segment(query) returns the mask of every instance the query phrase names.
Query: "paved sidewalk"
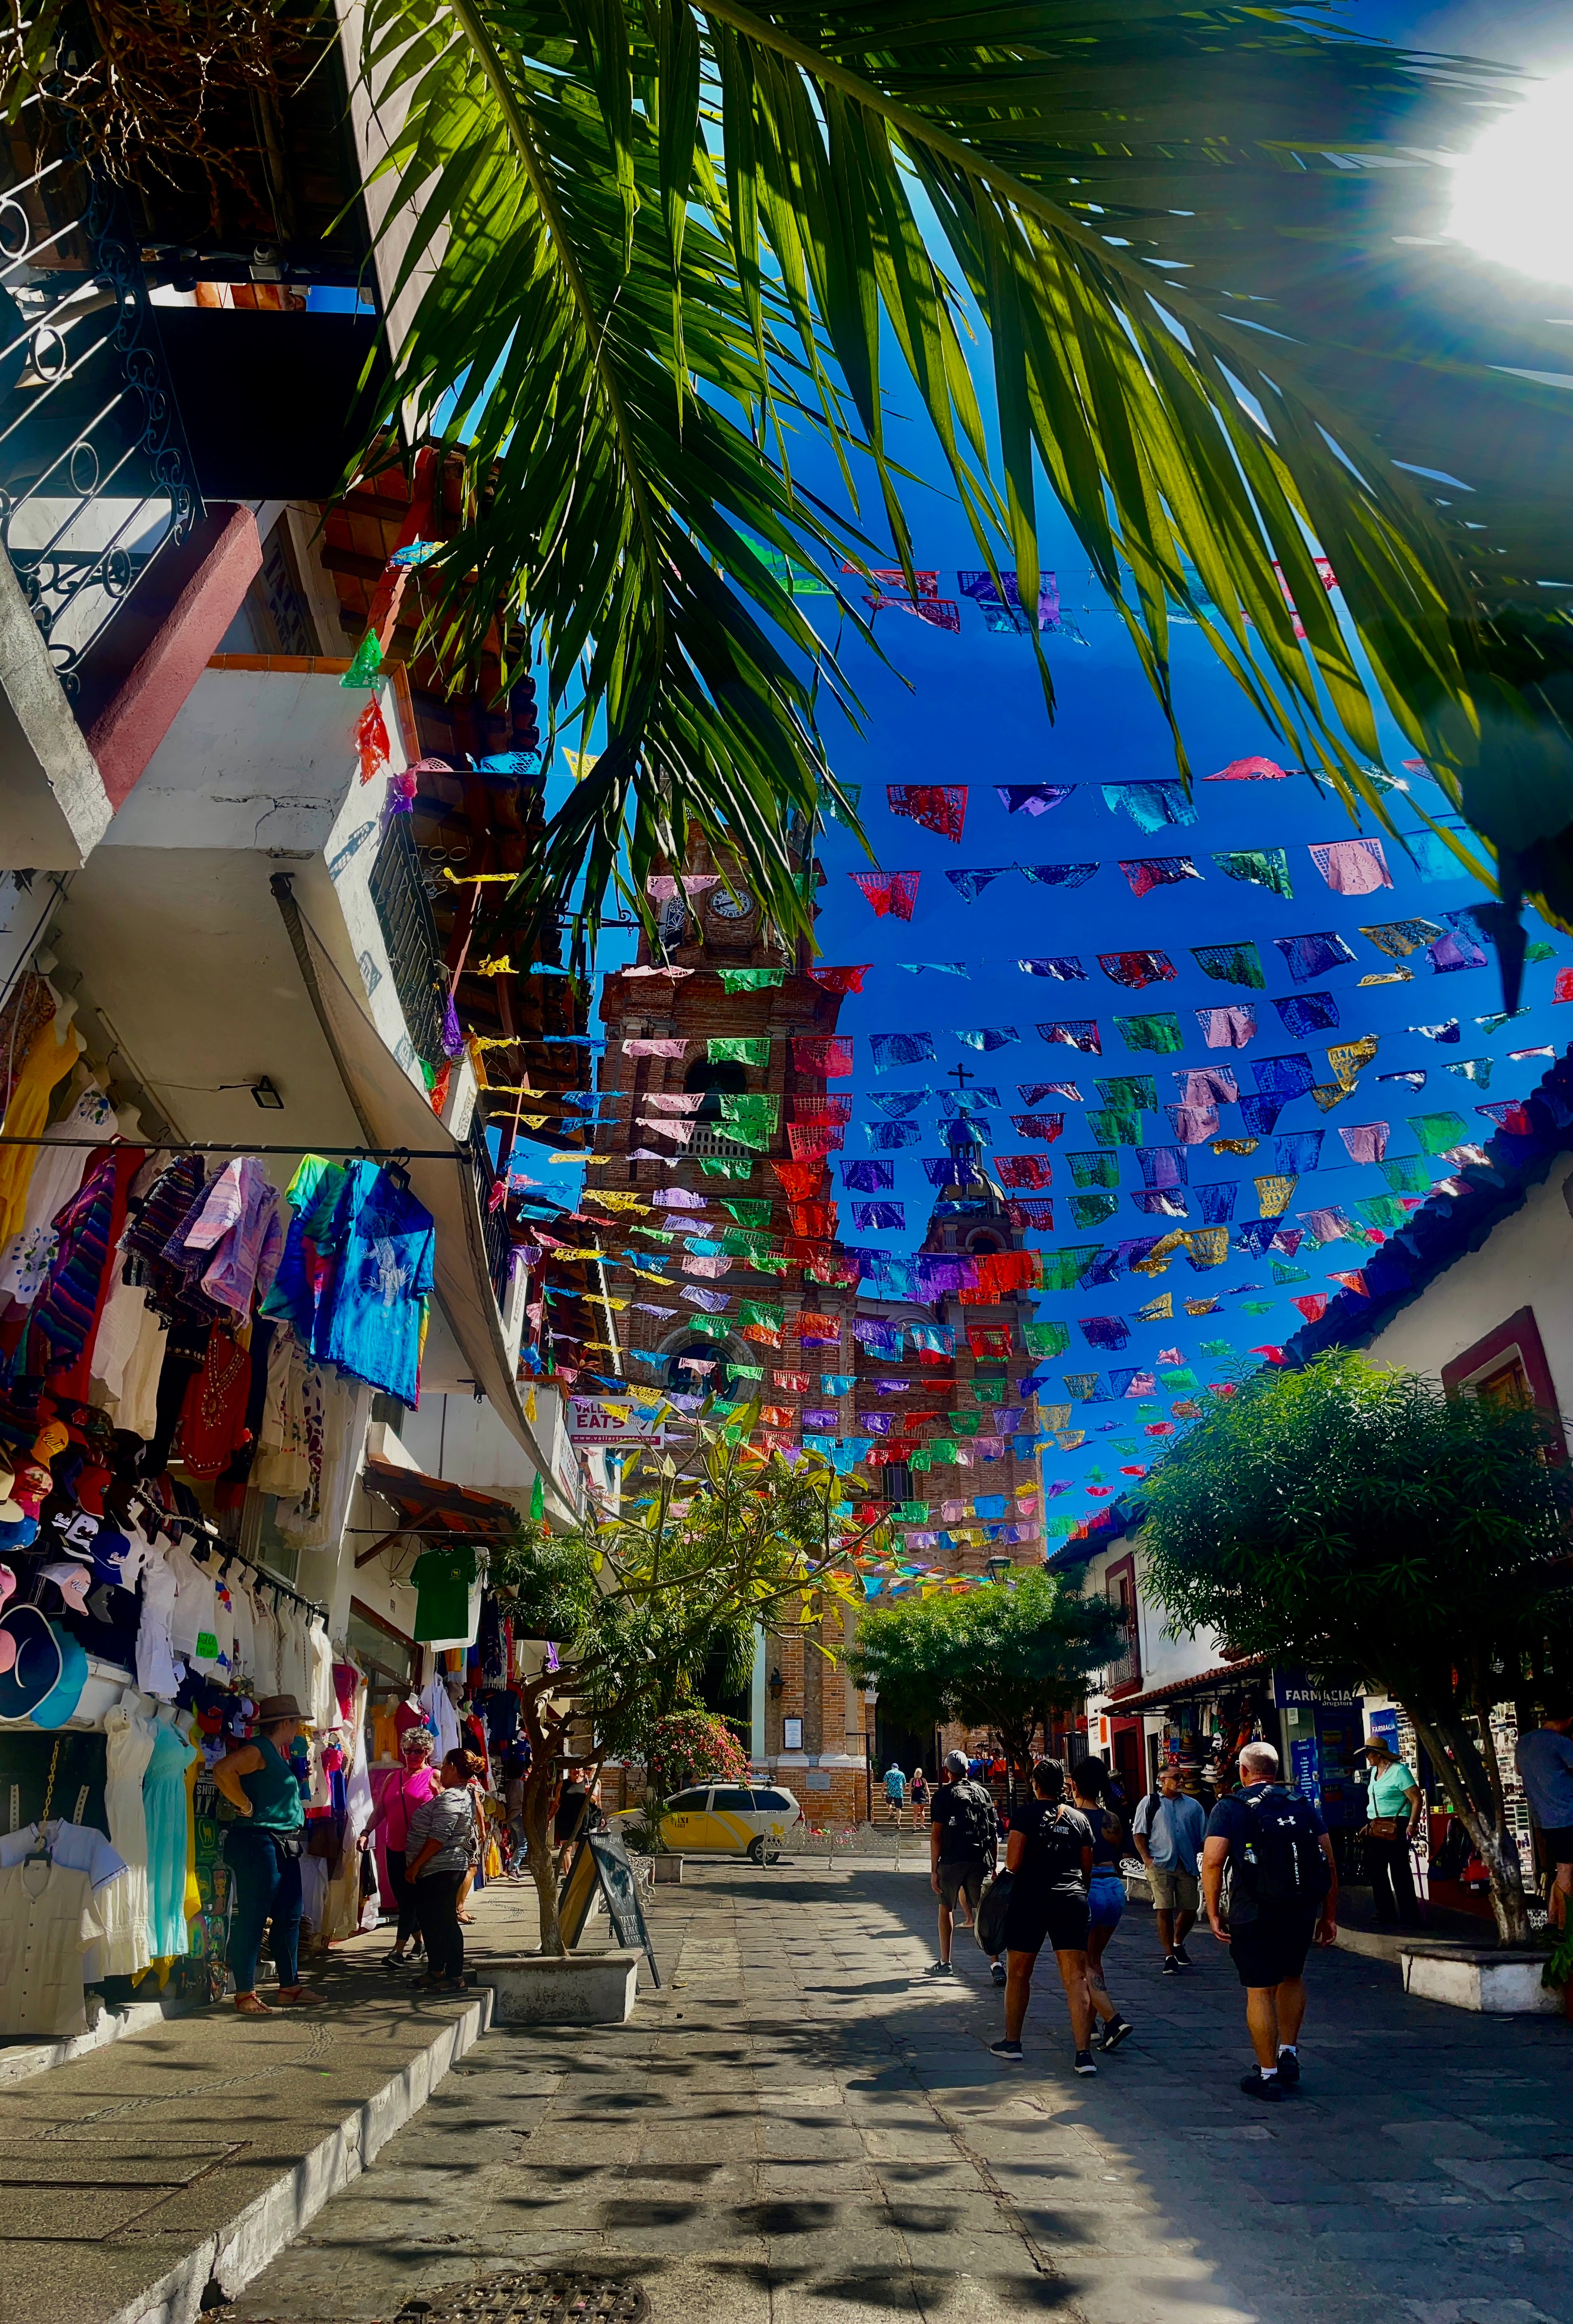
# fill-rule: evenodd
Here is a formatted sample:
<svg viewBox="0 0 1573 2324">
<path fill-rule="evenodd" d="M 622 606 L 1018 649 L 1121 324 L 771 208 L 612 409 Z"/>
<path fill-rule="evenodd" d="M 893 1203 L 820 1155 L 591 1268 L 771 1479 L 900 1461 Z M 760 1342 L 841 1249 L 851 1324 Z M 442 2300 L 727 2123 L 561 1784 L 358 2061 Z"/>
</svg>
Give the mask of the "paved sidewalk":
<svg viewBox="0 0 1573 2324">
<path fill-rule="evenodd" d="M 328 2006 L 245 2021 L 227 2001 L 174 2017 L 0 2091 L 0 2324 L 104 2324 L 146 2318 L 185 2324 L 211 2284 L 229 2289 L 255 2272 L 412 2113 L 483 2031 L 488 1996 L 425 1997 L 380 1966 L 392 1939 L 386 1930 L 338 1947 L 306 1969 Z M 499 1883 L 477 1897 L 473 1951 L 482 1976 L 487 1959 L 536 1943 L 534 1888 Z"/>
<path fill-rule="evenodd" d="M 643 2285 L 654 2324 L 856 2324 L 895 2313 L 970 2323 L 1049 2316 L 1111 2324 L 1573 2324 L 1573 2031 L 1560 2019 L 1489 2020 L 1404 1998 L 1393 1969 L 1346 1954 L 1316 1959 L 1301 2094 L 1279 2109 L 1252 2105 L 1235 2087 L 1248 2061 L 1240 1990 L 1222 1947 L 1198 1937 L 1189 1978 L 1162 1979 L 1151 1916 L 1132 1911 L 1111 1950 L 1110 1986 L 1139 2031 L 1090 2083 L 1072 2077 L 1063 2000 L 1050 1968 L 1032 2004 L 1024 2068 L 1002 2068 L 985 2048 L 1001 2028 L 1000 1999 L 970 1939 L 958 1941 L 956 1981 L 930 1980 L 933 1898 L 912 1878 L 870 1868 L 689 1866 L 684 1886 L 658 1891 L 653 1931 L 666 1983 L 624 2028 L 493 2032 L 373 2166 L 225 2312 L 238 2324 L 360 2324 L 498 2270 L 578 2264 Z"/>
</svg>

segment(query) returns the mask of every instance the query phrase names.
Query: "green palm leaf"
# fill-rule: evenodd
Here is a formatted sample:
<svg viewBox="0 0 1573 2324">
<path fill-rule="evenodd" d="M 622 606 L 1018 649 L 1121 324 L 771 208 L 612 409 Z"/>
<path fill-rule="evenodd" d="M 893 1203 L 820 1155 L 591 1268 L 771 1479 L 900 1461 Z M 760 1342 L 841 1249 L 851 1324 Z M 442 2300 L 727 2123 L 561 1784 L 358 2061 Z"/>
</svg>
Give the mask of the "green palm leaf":
<svg viewBox="0 0 1573 2324">
<path fill-rule="evenodd" d="M 365 80 L 405 123 L 384 164 L 392 216 L 416 221 L 398 287 L 429 279 L 397 353 L 385 412 L 453 401 L 448 428 L 475 463 L 477 512 L 446 613 L 456 650 L 499 596 L 544 654 L 554 706 L 575 690 L 606 717 L 608 748 L 561 816 L 521 902 L 538 910 L 583 866 L 594 904 L 626 862 L 631 883 L 699 833 L 752 881 L 782 926 L 802 925 L 791 836 L 829 778 L 816 730 L 812 669 L 847 695 L 797 606 L 741 535 L 837 559 L 856 543 L 791 481 L 787 432 L 806 424 L 873 453 L 888 538 L 909 567 L 912 550 L 882 424 L 892 348 L 924 401 L 987 562 L 1011 561 L 1033 602 L 1041 480 L 1067 510 L 1169 713 L 1168 610 L 1187 608 L 1273 726 L 1356 807 L 1385 821 L 1370 683 L 1519 884 L 1573 910 L 1555 835 L 1573 822 L 1573 763 L 1558 689 L 1573 679 L 1573 632 L 1544 584 L 1564 580 L 1565 498 L 1546 488 L 1560 390 L 1517 374 L 1564 364 L 1555 328 L 1434 239 L 1448 179 L 1435 153 L 1465 142 L 1507 85 L 1491 68 L 1452 66 L 1337 35 L 1309 9 L 1068 0 L 1061 5 L 748 5 L 681 0 L 369 0 Z M 987 435 L 958 329 L 956 292 L 930 254 L 935 226 L 991 333 L 1001 503 L 988 476 Z M 1363 651 L 1354 650 L 1318 578 L 1311 549 L 1330 558 Z M 1460 308 L 1459 272 L 1481 291 L 1478 314 Z"/>
</svg>

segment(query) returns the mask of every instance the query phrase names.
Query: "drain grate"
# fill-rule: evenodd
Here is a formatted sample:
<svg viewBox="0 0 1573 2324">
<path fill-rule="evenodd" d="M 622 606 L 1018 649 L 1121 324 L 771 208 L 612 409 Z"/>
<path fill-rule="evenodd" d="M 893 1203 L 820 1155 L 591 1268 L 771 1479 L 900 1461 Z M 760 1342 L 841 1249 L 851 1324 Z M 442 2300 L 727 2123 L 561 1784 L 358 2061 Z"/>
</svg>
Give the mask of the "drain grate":
<svg viewBox="0 0 1573 2324">
<path fill-rule="evenodd" d="M 557 2270 L 539 2270 L 496 2274 L 435 2290 L 430 2298 L 412 2298 L 398 2311 L 393 2324 L 644 2324 L 650 2307 L 642 2286 L 620 2277 Z"/>
</svg>

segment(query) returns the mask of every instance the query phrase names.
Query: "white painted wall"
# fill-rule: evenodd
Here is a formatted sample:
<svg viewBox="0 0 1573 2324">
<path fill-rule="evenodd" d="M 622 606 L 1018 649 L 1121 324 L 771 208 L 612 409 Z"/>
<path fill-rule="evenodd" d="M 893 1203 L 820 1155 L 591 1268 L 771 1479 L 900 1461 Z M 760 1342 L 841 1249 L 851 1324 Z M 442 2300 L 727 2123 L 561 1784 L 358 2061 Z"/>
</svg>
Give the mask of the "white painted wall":
<svg viewBox="0 0 1573 2324">
<path fill-rule="evenodd" d="M 1464 1255 L 1440 1274 L 1374 1338 L 1366 1352 L 1372 1363 L 1386 1363 L 1436 1377 L 1443 1367 L 1523 1307 L 1533 1309 L 1561 1412 L 1573 1411 L 1573 1222 L 1563 1191 L 1573 1180 L 1565 1157 L 1559 1157 L 1544 1184 L 1531 1191 L 1521 1209 L 1498 1225 L 1482 1248 Z"/>
<path fill-rule="evenodd" d="M 1096 1554 L 1088 1563 L 1085 1587 L 1087 1595 L 1108 1595 L 1106 1574 L 1110 1565 L 1118 1565 L 1134 1548 L 1139 1641 L 1142 1659 L 1142 1693 L 1160 1685 L 1189 1679 L 1220 1665 L 1226 1658 L 1217 1633 L 1204 1628 L 1194 1638 L 1170 1631 L 1163 1611 L 1152 1596 L 1145 1558 L 1139 1537 L 1126 1536 Z M 1101 1694 L 1088 1693 L 1089 1714 L 1106 1708 L 1119 1715 L 1120 1706 Z"/>
</svg>

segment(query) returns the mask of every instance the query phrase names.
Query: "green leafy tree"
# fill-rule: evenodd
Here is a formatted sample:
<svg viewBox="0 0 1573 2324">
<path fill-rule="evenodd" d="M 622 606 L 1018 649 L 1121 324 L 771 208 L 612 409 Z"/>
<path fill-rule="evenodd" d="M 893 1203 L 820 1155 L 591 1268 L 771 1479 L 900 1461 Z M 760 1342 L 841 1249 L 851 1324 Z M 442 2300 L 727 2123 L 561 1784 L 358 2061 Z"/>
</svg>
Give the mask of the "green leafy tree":
<svg viewBox="0 0 1573 2324">
<path fill-rule="evenodd" d="M 523 879 L 521 910 L 554 908 L 586 864 L 589 908 L 620 878 L 637 899 L 658 856 L 680 864 L 692 832 L 725 845 L 783 927 L 810 925 L 791 833 L 829 780 L 816 713 L 816 670 L 838 683 L 804 614 L 792 560 L 820 567 L 843 589 L 842 558 L 912 567 L 903 474 L 886 444 L 887 407 L 914 398 L 929 417 L 985 563 L 1014 567 L 1026 604 L 1038 601 L 1040 501 L 1045 478 L 1129 629 L 1169 717 L 1170 614 L 1195 619 L 1289 748 L 1381 823 L 1378 733 L 1359 649 L 1388 711 L 1519 882 L 1573 912 L 1568 696 L 1573 622 L 1544 585 L 1565 578 L 1564 347 L 1543 300 L 1508 300 L 1437 244 L 1449 201 L 1449 159 L 1519 88 L 1502 69 L 1347 35 L 1325 7 L 1137 0 L 1008 12 L 961 0 L 916 21 L 894 0 L 791 12 L 732 0 L 365 0 L 360 66 L 368 119 L 389 141 L 365 190 L 383 233 L 399 321 L 373 425 L 433 414 L 469 466 L 466 530 L 432 567 L 436 628 L 456 652 L 476 650 L 501 604 L 513 618 L 510 657 L 541 656 L 553 710 L 605 720 L 606 744 Z M 42 0 L 3 38 L 12 117 L 42 83 L 106 157 L 157 154 L 110 117 L 138 84 L 114 58 L 96 75 L 80 32 L 60 67 L 63 0 Z M 791 438 L 811 429 L 835 447 L 850 521 L 794 480 Z M 985 321 L 990 411 L 968 361 L 963 295 Z M 1346 635 L 1311 558 L 1328 558 L 1359 641 Z M 221 68 L 222 32 L 199 59 L 193 15 L 191 87 Z M 874 508 L 861 515 L 854 485 L 872 474 Z M 265 9 L 235 7 L 237 41 Z"/>
<path fill-rule="evenodd" d="M 1103 1598 L 1083 1596 L 1067 1578 L 1031 1569 L 962 1593 L 912 1598 L 864 1612 L 848 1665 L 857 1683 L 876 1685 L 885 1713 L 915 1729 L 954 1721 L 991 1731 L 1013 1770 L 1026 1768 L 1036 1736 L 1048 1733 L 1055 1717 L 1075 1711 L 1086 1692 L 1088 1676 L 1118 1652 L 1124 1637 L 1117 1611 Z"/>
<path fill-rule="evenodd" d="M 1449 1400 L 1432 1380 L 1336 1351 L 1301 1370 L 1263 1372 L 1218 1402 L 1166 1455 L 1146 1483 L 1148 1572 L 1172 1621 L 1191 1633 L 1208 1626 L 1241 1654 L 1268 1654 L 1326 1676 L 1361 1674 L 1402 1703 L 1489 1875 L 1500 1941 L 1522 1942 L 1528 1930 L 1518 1851 L 1506 1821 L 1502 1772 L 1489 1731 L 1492 1705 L 1520 1693 L 1525 1661 L 1539 1661 L 1549 1638 L 1573 1638 L 1566 1530 L 1573 1488 L 1556 1416 L 1466 1396 Z"/>
<path fill-rule="evenodd" d="M 552 1798 L 571 1726 L 587 1720 L 594 1734 L 596 1760 L 648 1751 L 663 1721 L 689 1708 L 706 1668 L 737 1682 L 751 1665 L 754 1628 L 791 1620 L 816 1626 L 828 1608 L 860 1598 L 847 1566 L 855 1540 L 841 1523 L 843 1483 L 824 1462 L 802 1462 L 793 1470 L 727 1440 L 734 1432 L 702 1423 L 682 1463 L 669 1455 L 644 1465 L 647 1505 L 573 1532 L 554 1535 L 542 1526 L 521 1523 L 512 1540 L 493 1551 L 491 1579 L 513 1620 L 515 1637 L 550 1643 L 541 1670 L 520 1682 L 521 1725 L 533 1755 L 525 1784 L 523 1818 L 529 1865 L 540 1898 L 542 1950 L 560 1953 L 558 1868 L 551 1833 Z"/>
</svg>

